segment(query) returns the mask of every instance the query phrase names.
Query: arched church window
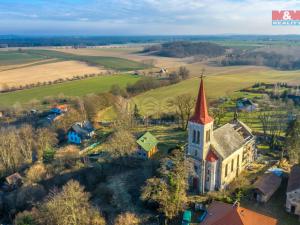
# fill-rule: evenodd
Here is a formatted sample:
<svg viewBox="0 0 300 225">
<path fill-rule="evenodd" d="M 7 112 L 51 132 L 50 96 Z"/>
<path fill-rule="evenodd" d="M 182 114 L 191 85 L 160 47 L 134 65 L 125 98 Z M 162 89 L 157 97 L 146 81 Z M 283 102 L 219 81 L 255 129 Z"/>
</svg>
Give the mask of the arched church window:
<svg viewBox="0 0 300 225">
<path fill-rule="evenodd" d="M 197 131 L 193 130 L 193 141 L 191 142 L 195 143 L 196 141 L 196 132 Z"/>
<path fill-rule="evenodd" d="M 210 140 L 210 130 L 206 131 L 206 142 L 209 142 Z"/>
<path fill-rule="evenodd" d="M 228 164 L 226 164 L 225 169 L 225 177 L 227 177 L 228 173 Z"/>
<path fill-rule="evenodd" d="M 201 143 L 200 142 L 200 131 L 197 131 L 197 144 Z"/>
</svg>

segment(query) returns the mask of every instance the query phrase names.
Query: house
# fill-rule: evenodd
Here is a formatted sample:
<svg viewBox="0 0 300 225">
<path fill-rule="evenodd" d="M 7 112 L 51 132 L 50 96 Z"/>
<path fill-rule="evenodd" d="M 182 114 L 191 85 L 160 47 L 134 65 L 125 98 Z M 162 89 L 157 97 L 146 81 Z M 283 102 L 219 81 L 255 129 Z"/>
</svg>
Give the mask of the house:
<svg viewBox="0 0 300 225">
<path fill-rule="evenodd" d="M 77 122 L 74 124 L 72 126 L 69 130 L 67 135 L 68 141 L 69 143 L 80 144 L 85 140 L 90 138 L 93 137 L 94 133 L 94 129 L 92 125 L 89 121 L 85 121 L 81 122 Z"/>
<path fill-rule="evenodd" d="M 145 159 L 149 159 L 154 154 L 158 151 L 157 145 L 158 143 L 157 139 L 149 132 L 147 132 L 143 135 L 136 141 L 138 145 L 137 153 L 138 157 Z"/>
<path fill-rule="evenodd" d="M 277 220 L 273 218 L 253 211 L 239 206 L 239 204 L 230 205 L 230 204 L 215 201 L 209 206 L 207 210 L 208 212 L 203 222 L 201 222 L 201 225 L 277 225 Z"/>
<path fill-rule="evenodd" d="M 289 178 L 287 190 L 286 195 L 286 211 L 292 214 L 294 214 L 300 216 L 300 165 L 296 165 L 292 167 L 291 172 Z"/>
<path fill-rule="evenodd" d="M 266 173 L 262 176 L 253 184 L 254 188 L 253 192 L 253 196 L 256 201 L 265 203 L 266 202 L 267 202 L 280 186 L 281 184 L 282 178 L 274 173 L 270 172 L 271 173 Z"/>
<path fill-rule="evenodd" d="M 168 73 L 168 70 L 165 68 L 161 68 L 159 72 L 160 75 L 164 75 Z"/>
<path fill-rule="evenodd" d="M 193 190 L 202 194 L 206 192 L 224 189 L 235 178 L 256 158 L 255 137 L 252 133 L 250 128 L 235 117 L 231 122 L 226 124 L 219 128 L 214 129 L 214 120 L 208 113 L 204 88 L 204 82 L 202 78 L 201 80 L 199 91 L 194 114 L 188 122 L 188 135 L 187 156 L 194 166 L 193 172 L 190 170 L 189 183 Z"/>
<path fill-rule="evenodd" d="M 242 111 L 251 112 L 255 111 L 257 107 L 250 99 L 244 98 L 243 99 L 239 99 L 236 103 L 236 106 L 239 111 Z"/>
<path fill-rule="evenodd" d="M 49 123 L 53 123 L 52 122 L 57 120 L 61 118 L 65 112 L 66 113 L 68 110 L 68 109 L 67 105 L 55 105 L 57 106 L 53 106 L 50 110 L 46 118 L 47 119 Z"/>
<path fill-rule="evenodd" d="M 60 114 L 59 115 L 63 113 L 67 112 L 68 108 L 67 105 L 57 105 L 55 106 L 54 106 L 51 108 L 50 113 L 56 114 Z"/>
<path fill-rule="evenodd" d="M 8 188 L 8 189 L 12 190 L 17 188 L 21 186 L 23 183 L 23 179 L 19 173 L 15 173 L 5 178 L 5 184 Z"/>
</svg>

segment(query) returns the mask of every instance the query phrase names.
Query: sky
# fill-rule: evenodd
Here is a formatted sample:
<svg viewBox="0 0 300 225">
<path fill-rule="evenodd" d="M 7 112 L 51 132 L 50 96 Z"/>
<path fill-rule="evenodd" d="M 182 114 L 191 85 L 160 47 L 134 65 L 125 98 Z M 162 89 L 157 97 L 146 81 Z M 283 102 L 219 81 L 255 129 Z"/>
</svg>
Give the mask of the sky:
<svg viewBox="0 0 300 225">
<path fill-rule="evenodd" d="M 235 34 L 300 34 L 300 26 L 272 26 L 271 19 L 271 14 L 272 10 L 300 10 L 300 0 L 188 0 L 0 0 L 0 34 L 51 35 L 170 35 Z"/>
</svg>

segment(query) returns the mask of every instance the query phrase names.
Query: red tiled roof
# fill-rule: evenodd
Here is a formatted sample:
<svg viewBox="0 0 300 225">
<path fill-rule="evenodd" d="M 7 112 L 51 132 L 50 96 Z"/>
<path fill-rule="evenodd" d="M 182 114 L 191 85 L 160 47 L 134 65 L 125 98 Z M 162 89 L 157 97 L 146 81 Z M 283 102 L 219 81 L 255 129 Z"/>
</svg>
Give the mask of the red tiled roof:
<svg viewBox="0 0 300 225">
<path fill-rule="evenodd" d="M 206 157 L 206 161 L 213 162 L 217 161 L 218 159 L 217 155 L 212 151 L 210 150 L 207 155 Z"/>
<path fill-rule="evenodd" d="M 213 202 L 210 206 L 208 210 L 208 214 L 204 221 L 203 220 L 202 225 L 275 225 L 277 224 L 277 220 L 273 218 L 250 210 L 242 207 L 234 206 L 221 202 Z"/>
<path fill-rule="evenodd" d="M 213 121 L 213 118 L 209 116 L 207 106 L 205 94 L 204 85 L 203 79 L 201 79 L 200 87 L 199 89 L 198 96 L 197 100 L 194 114 L 191 118 L 190 121 L 202 124 L 204 125 Z"/>
</svg>

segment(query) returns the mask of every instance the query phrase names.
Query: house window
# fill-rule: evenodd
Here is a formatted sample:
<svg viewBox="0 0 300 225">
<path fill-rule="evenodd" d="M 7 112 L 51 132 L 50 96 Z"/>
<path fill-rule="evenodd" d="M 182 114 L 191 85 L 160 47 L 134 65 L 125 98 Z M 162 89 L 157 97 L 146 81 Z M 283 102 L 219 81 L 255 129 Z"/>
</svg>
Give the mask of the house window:
<svg viewBox="0 0 300 225">
<path fill-rule="evenodd" d="M 206 142 L 209 142 L 210 140 L 210 130 L 206 131 Z"/>
<path fill-rule="evenodd" d="M 193 130 L 193 141 L 191 142 L 195 143 L 196 141 L 196 132 L 197 131 Z"/>
<path fill-rule="evenodd" d="M 239 168 L 240 159 L 240 155 L 238 155 L 237 160 L 237 168 Z"/>
<path fill-rule="evenodd" d="M 228 164 L 226 164 L 225 169 L 225 177 L 227 177 L 228 173 Z"/>
<path fill-rule="evenodd" d="M 200 142 L 200 131 L 197 131 L 197 144 L 201 143 Z"/>
<path fill-rule="evenodd" d="M 234 159 L 232 159 L 231 166 L 231 172 L 233 172 L 234 168 Z"/>
</svg>

